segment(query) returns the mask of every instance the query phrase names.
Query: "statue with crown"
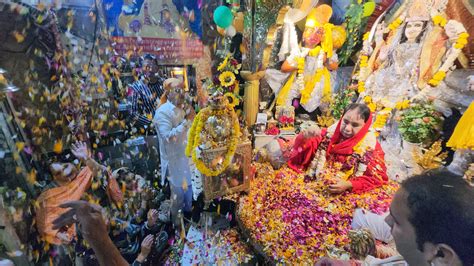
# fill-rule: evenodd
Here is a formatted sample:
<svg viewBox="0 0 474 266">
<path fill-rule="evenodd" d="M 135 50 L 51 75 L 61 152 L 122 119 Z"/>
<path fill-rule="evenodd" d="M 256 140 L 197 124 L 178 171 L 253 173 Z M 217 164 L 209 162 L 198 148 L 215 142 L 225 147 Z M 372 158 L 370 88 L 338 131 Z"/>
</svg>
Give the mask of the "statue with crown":
<svg viewBox="0 0 474 266">
<path fill-rule="evenodd" d="M 465 28 L 460 22 L 453 20 L 448 20 L 444 12 L 448 1 L 444 0 L 408 0 L 397 10 L 392 20 L 382 21 L 383 14 L 376 22 L 370 31 L 364 35 L 364 44 L 359 56 L 359 68 L 355 78 L 358 80 L 359 101 L 366 102 L 377 115 L 373 128 L 381 133 L 382 140 L 381 145 L 387 151 L 386 160 L 389 166 L 393 171 L 391 178 L 401 180 L 422 170 L 413 158 L 414 147 L 399 133 L 405 129 L 401 127 L 400 117 L 404 115 L 402 110 L 418 107 L 421 111 L 412 113 L 418 115 L 433 100 L 428 97 L 426 92 L 442 86 L 446 77 L 452 71 L 454 63 L 467 43 L 468 35 Z M 421 121 L 415 120 L 421 124 L 429 122 L 433 119 L 429 118 Z"/>
<path fill-rule="evenodd" d="M 284 16 L 283 25 L 282 43 L 278 55 L 278 59 L 281 63 L 281 69 L 267 69 L 264 76 L 274 93 L 276 105 L 280 110 L 286 108 L 294 109 L 298 112 L 312 113 L 319 107 L 328 109 L 333 89 L 333 85 L 336 75 L 332 72 L 338 68 L 338 58 L 336 52 L 344 43 L 346 36 L 346 32 L 342 26 L 336 26 L 328 22 L 332 15 L 332 8 L 327 4 L 318 5 L 318 0 L 300 1 L 299 5 L 289 9 Z M 301 41 L 299 43 L 296 23 L 303 22 L 304 28 Z"/>
</svg>

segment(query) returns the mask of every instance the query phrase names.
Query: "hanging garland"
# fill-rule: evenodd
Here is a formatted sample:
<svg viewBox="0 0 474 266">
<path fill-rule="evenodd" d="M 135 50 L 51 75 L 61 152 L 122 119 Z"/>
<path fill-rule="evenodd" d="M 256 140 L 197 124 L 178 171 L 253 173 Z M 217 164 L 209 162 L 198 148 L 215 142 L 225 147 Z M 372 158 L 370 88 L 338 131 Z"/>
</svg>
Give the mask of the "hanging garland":
<svg viewBox="0 0 474 266">
<path fill-rule="evenodd" d="M 236 114 L 232 106 L 228 104 L 223 110 L 209 107 L 201 110 L 195 118 L 189 134 L 187 146 L 185 152 L 187 156 L 191 156 L 193 161 L 196 165 L 196 167 L 200 172 L 206 176 L 218 176 L 229 166 L 235 153 L 240 133 L 240 125 Z M 209 167 L 206 162 L 203 161 L 201 154 L 202 151 L 201 146 L 203 143 L 201 138 L 202 134 L 207 134 L 203 129 L 204 129 L 205 124 L 211 116 L 220 117 L 232 117 L 232 129 L 230 132 L 228 143 L 226 148 L 227 150 L 223 160 L 215 167 Z"/>
</svg>

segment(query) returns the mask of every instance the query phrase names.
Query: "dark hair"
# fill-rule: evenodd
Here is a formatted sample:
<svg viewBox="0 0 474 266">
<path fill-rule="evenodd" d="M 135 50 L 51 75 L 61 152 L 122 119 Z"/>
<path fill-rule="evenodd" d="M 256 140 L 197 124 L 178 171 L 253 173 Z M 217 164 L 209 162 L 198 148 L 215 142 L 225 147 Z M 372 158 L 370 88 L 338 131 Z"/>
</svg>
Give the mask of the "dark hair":
<svg viewBox="0 0 474 266">
<path fill-rule="evenodd" d="M 368 122 L 366 121 L 368 120 L 370 115 L 370 111 L 369 107 L 365 104 L 359 103 L 352 103 L 347 106 L 346 107 L 344 111 L 343 116 L 349 111 L 356 109 L 357 109 L 360 115 L 364 120 L 364 122 Z"/>
<path fill-rule="evenodd" d="M 423 21 L 422 31 L 417 37 L 415 41 L 416 43 L 420 43 L 421 39 L 423 36 L 423 31 L 426 30 L 427 22 L 428 21 Z M 407 24 L 406 22 L 403 27 L 402 34 L 400 41 L 400 43 L 403 43 L 407 41 L 408 40 L 405 35 L 405 32 Z"/>
<path fill-rule="evenodd" d="M 155 64 L 158 65 L 158 61 L 156 57 L 157 56 L 155 56 L 151 54 L 145 54 L 143 57 L 143 61 L 147 60 L 151 61 Z M 144 62 L 142 62 L 141 64 L 143 67 Z"/>
<path fill-rule="evenodd" d="M 443 243 L 450 246 L 456 253 L 464 265 L 474 265 L 474 187 L 471 187 L 463 178 L 445 170 L 438 170 L 425 173 L 406 180 L 402 183 L 402 188 L 408 193 L 408 207 L 410 211 L 409 221 L 415 228 L 417 244 L 419 249 L 423 251 L 423 244 L 429 242 L 435 244 Z"/>
</svg>

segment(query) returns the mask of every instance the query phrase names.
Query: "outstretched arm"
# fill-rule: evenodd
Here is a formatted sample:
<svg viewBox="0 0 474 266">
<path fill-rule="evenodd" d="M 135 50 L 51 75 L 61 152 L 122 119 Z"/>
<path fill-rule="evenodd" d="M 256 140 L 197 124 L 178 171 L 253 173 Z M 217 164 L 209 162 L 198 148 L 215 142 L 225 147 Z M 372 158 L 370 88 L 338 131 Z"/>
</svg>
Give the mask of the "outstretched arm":
<svg viewBox="0 0 474 266">
<path fill-rule="evenodd" d="M 106 167 L 100 164 L 91 157 L 91 154 L 84 142 L 77 142 L 74 144 L 72 144 L 72 153 L 79 159 L 83 161 L 86 165 L 88 167 L 92 170 L 94 178 L 102 171 L 107 177 L 107 193 L 109 197 L 113 202 L 117 203 L 123 201 L 123 196 L 119 186 L 115 178 L 108 172 Z"/>
<path fill-rule="evenodd" d="M 105 166 L 101 165 L 97 162 L 91 157 L 91 153 L 88 149 L 85 142 L 77 142 L 73 144 L 72 143 L 72 147 L 71 151 L 75 156 L 86 164 L 93 172 L 94 176 L 96 176 L 98 172 L 106 170 Z"/>
<path fill-rule="evenodd" d="M 59 206 L 63 208 L 71 208 L 54 221 L 53 222 L 53 229 L 58 229 L 67 226 L 71 226 L 77 223 L 78 227 L 85 239 L 92 248 L 98 260 L 100 265 L 113 265 L 122 266 L 129 265 L 126 260 L 122 256 L 108 235 L 107 227 L 102 215 L 101 207 L 85 201 L 72 201 Z"/>
</svg>

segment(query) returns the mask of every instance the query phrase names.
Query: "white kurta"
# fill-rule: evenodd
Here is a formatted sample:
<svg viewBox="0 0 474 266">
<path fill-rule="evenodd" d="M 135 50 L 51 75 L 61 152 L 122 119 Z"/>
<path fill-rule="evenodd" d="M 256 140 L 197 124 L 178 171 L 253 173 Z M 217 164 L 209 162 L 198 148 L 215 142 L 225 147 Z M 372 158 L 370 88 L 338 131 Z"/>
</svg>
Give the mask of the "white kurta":
<svg viewBox="0 0 474 266">
<path fill-rule="evenodd" d="M 157 109 L 154 116 L 153 123 L 157 132 L 159 143 L 161 166 L 161 172 L 162 176 L 161 181 L 162 185 L 164 185 L 165 176 L 173 186 L 179 187 L 183 187 L 183 184 L 187 186 L 191 185 L 191 172 L 189 166 L 189 159 L 185 156 L 185 151 L 187 140 L 187 133 L 191 125 L 189 121 L 185 119 L 185 112 L 168 101 Z"/>
</svg>

